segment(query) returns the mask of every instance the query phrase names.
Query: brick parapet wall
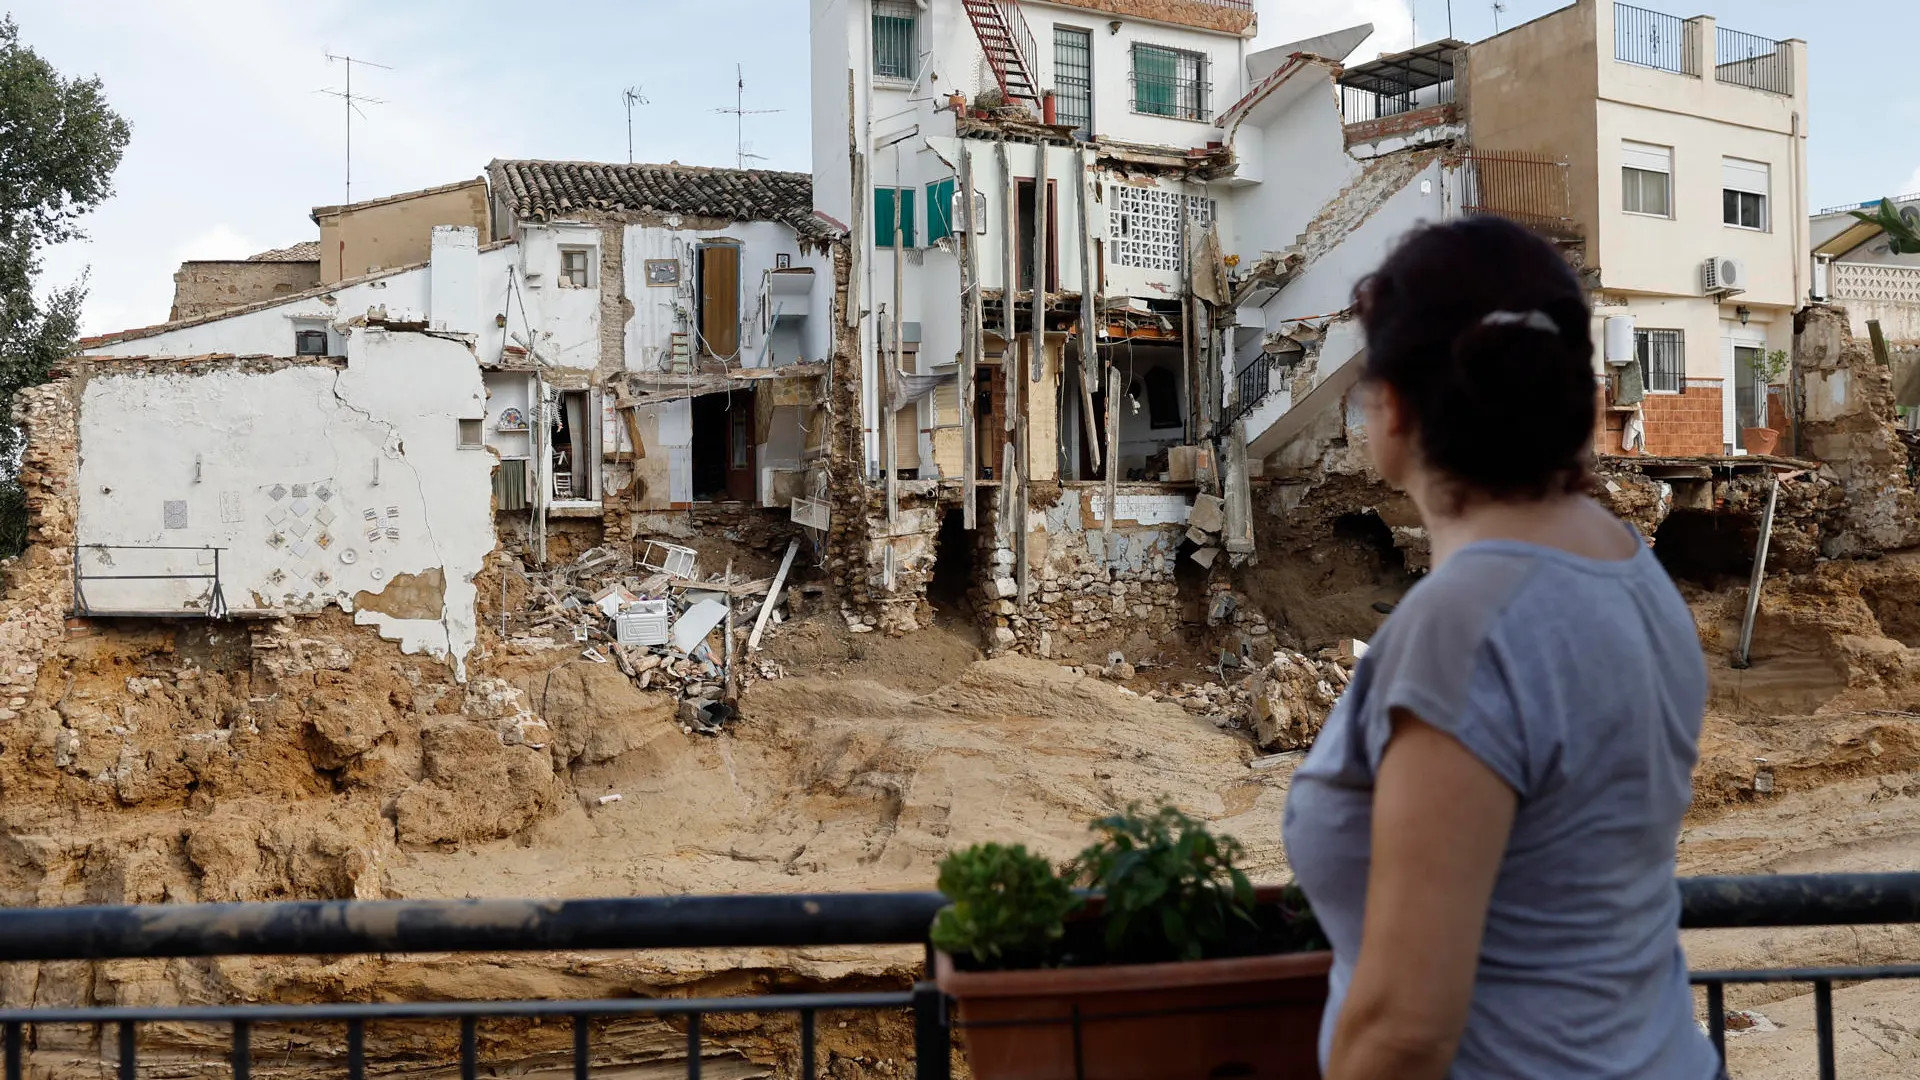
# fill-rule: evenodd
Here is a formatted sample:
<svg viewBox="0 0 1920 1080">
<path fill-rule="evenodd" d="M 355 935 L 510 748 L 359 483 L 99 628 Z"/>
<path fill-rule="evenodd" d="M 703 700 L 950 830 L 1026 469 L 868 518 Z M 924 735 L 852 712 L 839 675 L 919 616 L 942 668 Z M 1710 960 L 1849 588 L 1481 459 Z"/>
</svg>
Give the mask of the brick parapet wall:
<svg viewBox="0 0 1920 1080">
<path fill-rule="evenodd" d="M 1385 138 L 1408 135 L 1431 128 L 1442 127 L 1459 122 L 1459 112 L 1456 105 L 1450 103 L 1431 106 L 1373 120 L 1358 121 L 1345 125 L 1347 146 L 1374 142 Z"/>
</svg>

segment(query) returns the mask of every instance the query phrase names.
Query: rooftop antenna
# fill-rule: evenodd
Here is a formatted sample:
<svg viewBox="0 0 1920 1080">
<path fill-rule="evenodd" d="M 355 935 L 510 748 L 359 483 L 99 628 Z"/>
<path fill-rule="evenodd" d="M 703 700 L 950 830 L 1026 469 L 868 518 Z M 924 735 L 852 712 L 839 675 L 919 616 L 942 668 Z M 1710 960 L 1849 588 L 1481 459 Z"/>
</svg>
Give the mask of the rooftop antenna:
<svg viewBox="0 0 1920 1080">
<path fill-rule="evenodd" d="M 643 106 L 649 104 L 649 100 L 643 95 L 638 87 L 629 87 L 622 92 L 622 97 L 626 112 L 628 153 L 628 161 L 630 165 L 634 163 L 633 146 L 632 121 L 633 111 L 636 105 Z"/>
<path fill-rule="evenodd" d="M 744 116 L 777 113 L 784 111 L 780 109 L 768 109 L 746 110 L 744 106 L 744 81 L 743 68 L 737 63 L 736 105 L 731 108 L 720 108 L 713 110 L 717 113 L 735 115 L 737 133 L 736 168 L 744 169 L 749 158 L 764 160 L 763 156 L 749 153 L 744 138 Z"/>
<path fill-rule="evenodd" d="M 354 95 L 350 81 L 354 64 L 386 70 L 393 70 L 389 66 L 347 56 L 328 53 L 324 54 L 328 62 L 341 61 L 345 66 L 345 90 L 322 89 L 318 92 L 340 98 L 344 101 L 346 114 L 346 203 L 351 204 L 351 131 L 353 114 L 358 113 L 365 119 L 365 114 L 359 108 L 357 103 L 386 104 L 385 100 L 363 95 Z"/>
<path fill-rule="evenodd" d="M 1452 0 L 1447 0 L 1446 6 L 1446 10 L 1448 30 L 1448 38 L 1453 40 L 1454 36 L 1452 5 Z"/>
<path fill-rule="evenodd" d="M 1500 32 L 1500 15 L 1505 12 L 1507 5 L 1501 0 L 1492 0 L 1493 29 L 1496 34 Z"/>
</svg>

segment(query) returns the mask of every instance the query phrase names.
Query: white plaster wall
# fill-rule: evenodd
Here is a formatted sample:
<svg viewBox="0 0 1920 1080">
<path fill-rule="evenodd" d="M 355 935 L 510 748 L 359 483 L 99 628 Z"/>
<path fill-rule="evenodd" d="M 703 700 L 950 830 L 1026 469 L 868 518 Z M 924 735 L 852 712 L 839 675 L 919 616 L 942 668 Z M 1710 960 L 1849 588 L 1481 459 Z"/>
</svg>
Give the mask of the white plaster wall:
<svg viewBox="0 0 1920 1080">
<path fill-rule="evenodd" d="M 592 224 L 560 223 L 524 225 L 519 239 L 521 280 L 526 311 L 512 313 L 530 321 L 535 329 L 534 347 L 542 359 L 556 366 L 591 370 L 599 364 L 600 293 L 597 276 L 600 272 L 601 230 Z M 561 247 L 591 247 L 591 284 L 586 288 L 560 286 Z"/>
<path fill-rule="evenodd" d="M 1257 107 L 1234 135 L 1235 152 L 1253 157 L 1260 182 L 1235 191 L 1231 233 L 1223 233 L 1223 245 L 1247 260 L 1291 246 L 1318 212 L 1361 173 L 1363 166 L 1348 153 L 1336 89 L 1326 70 L 1314 65 L 1300 70 Z"/>
<path fill-rule="evenodd" d="M 504 432 L 499 430 L 501 416 L 508 408 L 517 409 L 525 422 L 531 423 L 531 376 L 524 371 L 485 372 L 484 380 L 487 393 L 484 435 L 488 445 L 495 448 L 503 458 L 527 458 L 531 456 L 531 432 Z"/>
<path fill-rule="evenodd" d="M 770 314 L 773 303 L 783 304 L 783 313 L 806 315 L 797 340 L 806 360 L 825 360 L 831 353 L 831 308 L 833 273 L 830 254 L 815 248 L 804 250 L 792 228 L 776 222 L 741 222 L 719 229 L 697 230 L 645 225 L 626 226 L 624 241 L 625 290 L 634 307 L 624 332 L 625 363 L 629 371 L 660 371 L 671 356 L 673 333 L 691 333 L 696 326 L 695 251 L 700 244 L 723 238 L 741 242 L 741 350 L 735 366 L 764 367 L 767 359 L 763 303 Z M 805 296 L 766 297 L 766 277 L 781 253 L 791 256 L 791 266 L 813 268 L 813 287 Z M 645 261 L 670 258 L 681 265 L 681 281 L 677 287 L 646 285 Z"/>
<path fill-rule="evenodd" d="M 1041 87 L 1055 86 L 1054 26 L 1065 26 L 1090 32 L 1093 78 L 1093 130 L 1098 138 L 1182 148 L 1201 147 L 1221 136 L 1212 121 L 1245 92 L 1245 39 L 1233 35 L 1122 18 L 1117 32 L 1109 27 L 1117 17 L 1100 11 L 1032 2 L 1022 4 L 1038 53 Z M 1202 53 L 1208 57 L 1208 77 L 1211 84 L 1204 120 L 1193 121 L 1136 113 L 1133 109 L 1131 50 L 1136 43 Z M 962 16 L 962 27 L 968 41 L 976 38 Z M 947 0 L 957 10 L 958 0 Z"/>
<path fill-rule="evenodd" d="M 317 320 L 332 324 L 336 343 L 362 332 L 346 324 L 358 318 L 375 317 L 404 322 L 432 322 L 434 315 L 430 266 L 421 266 L 346 285 L 327 293 L 294 299 L 275 306 L 85 349 L 83 354 L 107 356 L 189 356 L 219 353 L 286 357 L 294 354 L 294 323 Z M 478 252 L 472 272 L 445 278 L 440 290 L 443 305 L 463 320 L 478 312 L 474 354 L 489 361 L 498 358 L 506 332 L 496 327 L 494 315 L 508 313 L 507 280 L 518 257 L 518 246 L 509 244 Z M 524 324 L 516 307 L 508 329 L 524 336 Z M 469 303 L 464 296 L 468 287 L 477 291 L 477 299 Z"/>
<path fill-rule="evenodd" d="M 225 369 L 199 374 L 99 374 L 87 382 L 81 404 L 78 538 L 82 544 L 128 544 L 150 549 L 113 552 L 110 566 L 94 552 L 81 556 L 88 573 L 191 573 L 204 557 L 195 552 L 155 552 L 154 545 L 221 547 L 220 573 L 229 606 L 314 610 L 331 603 L 352 610 L 356 594 L 385 592 L 396 576 L 441 569 L 447 580 L 442 608 L 437 618 L 397 618 L 365 609 L 354 615 L 409 652 L 426 652 L 450 662 L 461 677 L 475 638 L 474 579 L 495 542 L 489 511 L 493 454 L 458 447 L 456 418 L 481 418 L 485 408 L 480 373 L 466 345 L 423 335 L 374 330 L 353 335 L 347 369 L 311 363 L 264 374 Z M 93 606 L 105 609 L 170 610 L 196 605 L 205 582 L 98 582 L 87 589 Z M 165 503 L 185 502 L 185 528 L 166 528 Z M 293 486 L 307 485 L 308 495 L 297 508 Z"/>
</svg>

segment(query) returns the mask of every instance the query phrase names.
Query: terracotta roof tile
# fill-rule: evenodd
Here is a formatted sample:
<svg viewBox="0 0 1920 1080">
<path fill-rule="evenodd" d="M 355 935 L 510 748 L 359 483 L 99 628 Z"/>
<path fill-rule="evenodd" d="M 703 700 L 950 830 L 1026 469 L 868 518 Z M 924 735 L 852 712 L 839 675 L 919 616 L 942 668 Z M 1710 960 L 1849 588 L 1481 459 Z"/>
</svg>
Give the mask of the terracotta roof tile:
<svg viewBox="0 0 1920 1080">
<path fill-rule="evenodd" d="M 306 241 L 282 248 L 268 250 L 248 257 L 248 262 L 299 262 L 318 261 L 320 257 L 319 241 Z"/>
<path fill-rule="evenodd" d="M 736 221 L 773 221 L 787 224 L 803 237 L 825 239 L 840 231 L 814 213 L 811 177 L 803 173 L 669 165 L 515 160 L 496 160 L 488 166 L 496 196 L 504 196 L 519 217 L 540 220 L 577 213 L 632 211 L 720 218 Z"/>
</svg>

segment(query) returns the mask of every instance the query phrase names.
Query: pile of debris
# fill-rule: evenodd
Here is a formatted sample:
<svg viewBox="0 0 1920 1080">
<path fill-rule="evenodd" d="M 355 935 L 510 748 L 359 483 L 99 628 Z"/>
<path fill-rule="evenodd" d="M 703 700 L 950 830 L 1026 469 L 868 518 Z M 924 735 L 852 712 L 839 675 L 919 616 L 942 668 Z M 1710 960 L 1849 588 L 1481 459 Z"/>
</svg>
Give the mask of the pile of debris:
<svg viewBox="0 0 1920 1080">
<path fill-rule="evenodd" d="M 1178 683 L 1149 694 L 1152 699 L 1172 702 L 1224 729 L 1247 730 L 1258 748 L 1269 753 L 1310 747 L 1339 697 L 1349 683 L 1353 666 L 1366 650 L 1366 642 L 1347 640 L 1312 655 L 1276 648 L 1271 660 L 1248 676 L 1233 682 Z"/>
<path fill-rule="evenodd" d="M 685 731 L 714 735 L 735 715 L 739 692 L 756 680 L 784 678 L 785 672 L 773 661 L 750 658 L 766 628 L 783 621 L 778 605 L 799 543 L 791 544 L 777 574 L 771 578 L 736 582 L 731 568 L 700 578 L 694 549 L 652 540 L 641 541 L 637 558 L 610 546 L 585 551 L 571 566 L 529 576 L 532 635 L 511 639 L 517 644 L 534 647 L 582 647 L 581 659 L 615 665 L 642 690 L 673 693 L 680 700 L 679 717 Z"/>
</svg>

